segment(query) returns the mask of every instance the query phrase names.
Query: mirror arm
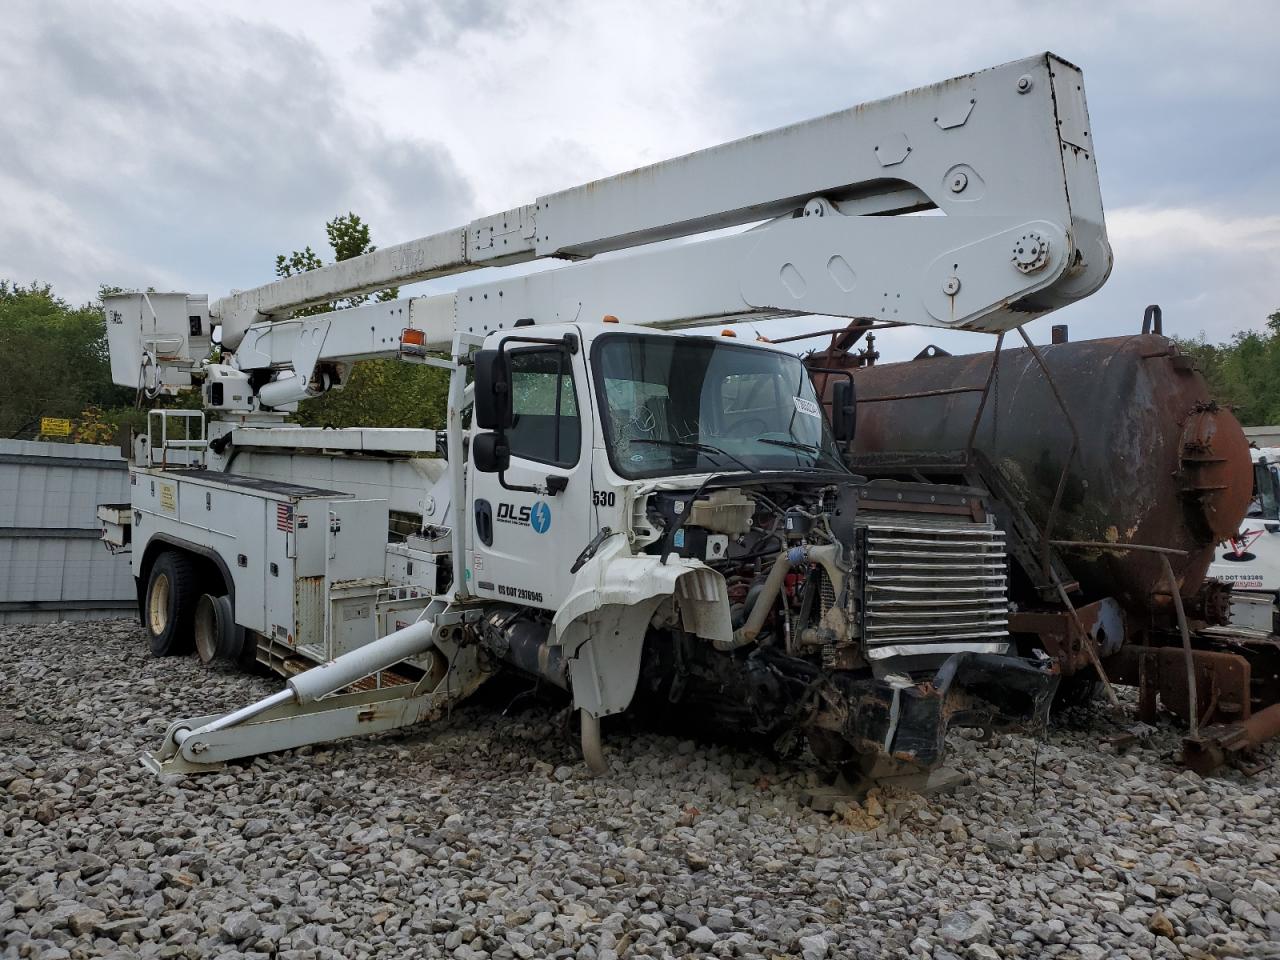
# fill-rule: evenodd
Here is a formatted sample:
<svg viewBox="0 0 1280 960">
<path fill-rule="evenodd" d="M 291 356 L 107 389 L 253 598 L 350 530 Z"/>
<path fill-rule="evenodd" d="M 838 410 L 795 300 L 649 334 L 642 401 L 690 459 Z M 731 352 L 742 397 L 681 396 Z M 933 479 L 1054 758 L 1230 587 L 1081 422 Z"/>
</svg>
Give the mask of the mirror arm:
<svg viewBox="0 0 1280 960">
<path fill-rule="evenodd" d="M 529 485 L 508 484 L 505 479 L 506 470 L 498 472 L 498 477 L 500 485 L 503 489 L 514 492 L 525 492 L 537 494 L 544 492 L 535 486 Z"/>
<path fill-rule="evenodd" d="M 828 376 L 832 375 L 843 376 L 847 378 L 852 386 L 854 383 L 854 378 L 852 370 L 848 369 L 819 367 L 808 367 L 809 373 L 820 373 Z"/>
<path fill-rule="evenodd" d="M 497 349 L 505 364 L 506 356 L 505 347 L 509 343 L 544 344 L 554 346 L 561 346 L 566 348 L 570 354 L 577 354 L 579 346 L 579 339 L 577 335 L 572 333 L 567 333 L 563 336 L 558 338 L 546 338 L 528 337 L 520 335 L 510 335 L 502 338 L 499 342 Z"/>
<path fill-rule="evenodd" d="M 502 488 L 513 492 L 525 492 L 554 497 L 567 488 L 568 478 L 561 476 L 549 475 L 545 476 L 545 483 L 543 487 L 528 485 L 508 484 L 505 479 L 505 470 L 498 473 L 499 484 Z"/>
</svg>

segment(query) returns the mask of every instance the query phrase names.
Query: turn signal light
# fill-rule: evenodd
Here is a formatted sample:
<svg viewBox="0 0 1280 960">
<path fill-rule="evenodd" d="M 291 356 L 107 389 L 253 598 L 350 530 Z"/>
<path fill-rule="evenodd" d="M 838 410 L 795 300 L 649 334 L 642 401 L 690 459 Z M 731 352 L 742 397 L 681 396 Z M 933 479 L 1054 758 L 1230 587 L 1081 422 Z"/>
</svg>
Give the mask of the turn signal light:
<svg viewBox="0 0 1280 960">
<path fill-rule="evenodd" d="M 427 352 L 425 344 L 425 332 L 420 329 L 407 328 L 402 330 L 400 354 L 411 356 L 424 357 Z"/>
</svg>

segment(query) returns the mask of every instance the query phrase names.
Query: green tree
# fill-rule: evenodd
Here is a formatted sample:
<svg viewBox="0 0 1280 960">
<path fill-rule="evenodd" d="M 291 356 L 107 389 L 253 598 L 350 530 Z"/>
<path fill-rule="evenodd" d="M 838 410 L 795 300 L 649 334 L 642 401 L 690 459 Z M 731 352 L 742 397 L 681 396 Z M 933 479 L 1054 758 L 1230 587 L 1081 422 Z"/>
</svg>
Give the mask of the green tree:
<svg viewBox="0 0 1280 960">
<path fill-rule="evenodd" d="M 376 251 L 369 228 L 357 214 L 349 212 L 335 217 L 324 225 L 335 263 Z M 325 264 L 308 244 L 303 250 L 277 256 L 275 266 L 276 276 L 282 279 L 319 268 Z M 370 299 L 368 294 L 340 298 L 332 302 L 298 310 L 294 315 L 307 316 L 361 305 Z M 379 301 L 395 300 L 399 295 L 399 287 L 393 287 L 377 293 L 375 299 Z"/>
<path fill-rule="evenodd" d="M 1246 426 L 1270 425 L 1280 423 L 1280 310 L 1269 315 L 1264 331 L 1240 331 L 1227 343 L 1209 344 L 1203 335 L 1196 339 L 1179 341 L 1179 345 L 1195 358 L 1210 385 L 1214 398 L 1233 407 L 1242 424 Z"/>
<path fill-rule="evenodd" d="M 105 323 L 100 303 L 74 307 L 52 293 L 50 285 L 35 283 L 25 286 L 0 280 L 0 437 L 35 437 L 42 416 L 77 420 L 89 406 L 114 411 L 132 408 L 135 393 L 112 385 Z M 118 422 L 110 413 L 103 416 L 109 422 Z"/>
<path fill-rule="evenodd" d="M 295 419 L 305 426 L 328 426 L 443 427 L 449 378 L 438 368 L 392 360 L 370 360 L 355 364 L 345 387 L 302 402 Z M 357 215 L 349 212 L 326 222 L 326 233 L 335 263 L 375 251 L 368 225 Z M 276 276 L 283 278 L 324 266 L 320 256 L 308 245 L 303 250 L 277 256 L 275 266 Z M 357 295 L 297 311 L 295 315 L 310 315 L 357 306 L 368 301 L 370 295 Z M 398 287 L 376 293 L 375 300 L 386 301 L 399 297 Z"/>
</svg>

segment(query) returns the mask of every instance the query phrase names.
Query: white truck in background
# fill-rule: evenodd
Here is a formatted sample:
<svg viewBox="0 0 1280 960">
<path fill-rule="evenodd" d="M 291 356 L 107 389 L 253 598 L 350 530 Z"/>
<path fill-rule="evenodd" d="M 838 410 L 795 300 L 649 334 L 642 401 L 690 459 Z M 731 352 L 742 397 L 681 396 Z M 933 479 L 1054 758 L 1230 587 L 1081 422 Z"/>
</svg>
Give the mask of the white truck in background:
<svg viewBox="0 0 1280 960">
<path fill-rule="evenodd" d="M 1210 575 L 1232 585 L 1232 621 L 1236 625 L 1274 633 L 1280 625 L 1280 526 L 1280 448 L 1254 448 L 1250 451 L 1254 472 L 1254 498 L 1236 536 L 1221 545 L 1209 570 Z"/>
<path fill-rule="evenodd" d="M 778 742 L 801 737 L 826 762 L 863 771 L 936 765 L 949 723 L 1042 722 L 1058 678 L 1050 660 L 1018 657 L 1008 637 L 1005 546 L 980 489 L 859 479 L 842 465 L 836 445 L 856 428 L 851 376 L 836 385 L 828 417 L 799 358 L 777 346 L 734 334 L 738 323 L 813 313 L 964 330 L 1004 331 L 1093 293 L 1112 267 L 1080 70 L 1048 53 L 546 196 L 471 224 L 220 299 L 134 292 L 106 300 L 113 378 L 152 397 L 199 387 L 205 411 L 156 409 L 132 448 L 131 503 L 100 508 L 108 545 L 131 552 L 142 620 L 154 652 L 251 658 L 288 678 L 281 692 L 242 709 L 173 722 L 151 764 L 164 772 L 213 771 L 230 759 L 406 725 L 434 715 L 507 667 L 566 690 L 581 716 L 583 752 L 592 771 L 605 770 L 598 720 L 644 701 L 685 719 L 693 732 L 715 725 Z M 440 366 L 450 378 L 445 430 L 310 429 L 287 422 L 299 401 L 345 385 L 353 362 L 378 357 Z M 542 258 L 565 261 L 560 268 L 303 318 L 292 312 L 359 292 Z M 205 361 L 214 324 L 221 327 L 221 362 Z"/>
</svg>

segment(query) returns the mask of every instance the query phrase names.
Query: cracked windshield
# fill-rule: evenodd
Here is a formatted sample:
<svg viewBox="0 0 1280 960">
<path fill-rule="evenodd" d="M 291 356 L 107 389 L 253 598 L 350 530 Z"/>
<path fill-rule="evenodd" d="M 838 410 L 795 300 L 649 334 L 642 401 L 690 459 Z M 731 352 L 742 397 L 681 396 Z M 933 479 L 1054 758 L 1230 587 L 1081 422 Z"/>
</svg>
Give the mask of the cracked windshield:
<svg viewBox="0 0 1280 960">
<path fill-rule="evenodd" d="M 624 477 L 637 478 L 690 473 L 824 468 L 845 472 L 811 382 L 801 361 L 793 355 L 708 339 L 617 335 L 597 339 L 594 356 L 595 375 L 604 394 L 605 422 L 610 458 L 616 471 Z"/>
</svg>

